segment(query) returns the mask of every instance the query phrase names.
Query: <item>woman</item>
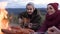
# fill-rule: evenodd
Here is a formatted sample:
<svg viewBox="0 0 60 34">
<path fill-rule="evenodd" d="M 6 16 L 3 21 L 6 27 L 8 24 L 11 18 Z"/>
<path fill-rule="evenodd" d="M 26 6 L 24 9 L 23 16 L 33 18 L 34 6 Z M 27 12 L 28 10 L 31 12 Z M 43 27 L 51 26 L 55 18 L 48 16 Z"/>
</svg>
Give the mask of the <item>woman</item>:
<svg viewBox="0 0 60 34">
<path fill-rule="evenodd" d="M 59 30 L 60 18 L 60 12 L 58 10 L 58 3 L 51 3 L 47 5 L 47 12 L 46 16 L 45 21 L 38 31 L 41 32 L 46 32 L 48 29 L 49 28 L 54 26 L 58 28 Z"/>
</svg>

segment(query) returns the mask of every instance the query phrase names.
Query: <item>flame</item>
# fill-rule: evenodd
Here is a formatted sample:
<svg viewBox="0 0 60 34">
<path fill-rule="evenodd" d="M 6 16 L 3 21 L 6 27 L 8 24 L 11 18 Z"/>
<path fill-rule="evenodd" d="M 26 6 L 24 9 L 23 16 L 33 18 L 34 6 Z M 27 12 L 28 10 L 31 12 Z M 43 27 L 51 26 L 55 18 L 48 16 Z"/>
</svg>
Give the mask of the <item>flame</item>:
<svg viewBox="0 0 60 34">
<path fill-rule="evenodd" d="M 0 34 L 4 34 L 1 32 L 1 29 L 7 29 L 8 27 L 8 22 L 7 15 L 8 13 L 5 9 L 6 5 L 7 7 L 7 2 L 0 2 Z"/>
<path fill-rule="evenodd" d="M 0 6 L 1 8 L 0 8 L 0 34 L 4 34 L 1 32 L 1 29 L 7 29 L 8 28 L 8 23 L 9 23 L 8 19 L 7 19 L 7 14 L 9 13 L 5 10 L 5 7 L 3 7 L 5 4 L 4 2 L 0 3 L 0 5 L 3 5 L 3 6 Z M 4 5 L 3 4 L 4 4 Z M 3 9 L 2 9 L 3 8 Z"/>
</svg>

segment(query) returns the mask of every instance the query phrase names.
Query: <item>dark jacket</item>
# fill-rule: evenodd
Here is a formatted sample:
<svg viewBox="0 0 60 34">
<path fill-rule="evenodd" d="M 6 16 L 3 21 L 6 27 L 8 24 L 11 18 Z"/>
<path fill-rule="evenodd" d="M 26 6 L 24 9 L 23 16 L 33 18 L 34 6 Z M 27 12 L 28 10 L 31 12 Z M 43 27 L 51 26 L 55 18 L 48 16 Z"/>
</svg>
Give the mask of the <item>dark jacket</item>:
<svg viewBox="0 0 60 34">
<path fill-rule="evenodd" d="M 30 18 L 30 23 L 35 24 L 37 25 L 33 25 L 31 29 L 35 30 L 36 31 L 40 26 L 41 19 L 40 12 L 36 9 L 35 9 L 32 15 L 28 15 L 27 11 L 20 14 L 19 13 L 19 18 L 21 18 L 22 20 L 23 17 L 28 18 Z"/>
<path fill-rule="evenodd" d="M 45 21 L 38 31 L 41 32 L 46 32 L 48 29 L 49 28 L 53 26 L 58 27 L 56 28 L 60 29 L 59 25 L 60 27 L 60 12 L 58 11 L 57 10 L 54 14 L 50 15 L 47 14 L 46 17 Z"/>
</svg>

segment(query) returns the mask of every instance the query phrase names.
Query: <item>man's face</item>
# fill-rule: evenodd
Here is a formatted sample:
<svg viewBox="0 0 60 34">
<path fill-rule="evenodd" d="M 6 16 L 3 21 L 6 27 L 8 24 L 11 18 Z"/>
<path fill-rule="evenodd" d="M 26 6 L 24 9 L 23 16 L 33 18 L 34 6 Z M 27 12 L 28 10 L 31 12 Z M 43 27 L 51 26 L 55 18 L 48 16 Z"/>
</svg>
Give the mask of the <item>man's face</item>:
<svg viewBox="0 0 60 34">
<path fill-rule="evenodd" d="M 27 8 L 27 12 L 30 16 L 34 11 L 34 10 L 33 6 L 29 5 L 25 8 Z"/>
</svg>

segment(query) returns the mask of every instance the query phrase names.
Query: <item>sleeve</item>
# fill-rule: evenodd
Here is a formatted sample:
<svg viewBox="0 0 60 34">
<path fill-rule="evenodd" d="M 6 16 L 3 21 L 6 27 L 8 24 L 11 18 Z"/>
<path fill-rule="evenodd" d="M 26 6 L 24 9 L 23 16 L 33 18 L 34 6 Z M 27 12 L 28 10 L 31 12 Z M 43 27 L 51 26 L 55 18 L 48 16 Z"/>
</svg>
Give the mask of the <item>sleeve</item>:
<svg viewBox="0 0 60 34">
<path fill-rule="evenodd" d="M 40 23 L 42 18 L 40 17 L 42 16 L 37 16 L 35 19 L 36 24 L 37 23 Z"/>
<path fill-rule="evenodd" d="M 34 19 L 35 19 L 34 22 L 35 23 L 39 24 L 39 26 L 42 21 L 42 17 L 40 11 L 38 9 L 37 14 Z"/>
<path fill-rule="evenodd" d="M 60 24 L 60 15 L 58 15 L 57 18 L 54 18 L 56 19 L 49 23 L 52 23 L 52 25 L 56 25 Z"/>
<path fill-rule="evenodd" d="M 46 32 L 46 31 L 48 28 L 46 22 L 46 20 L 42 25 L 37 31 L 40 32 Z"/>
<path fill-rule="evenodd" d="M 39 16 L 37 16 L 34 20 L 33 22 L 35 23 L 32 23 L 32 29 L 37 30 L 38 30 L 39 26 L 40 28 L 41 17 Z"/>
</svg>

